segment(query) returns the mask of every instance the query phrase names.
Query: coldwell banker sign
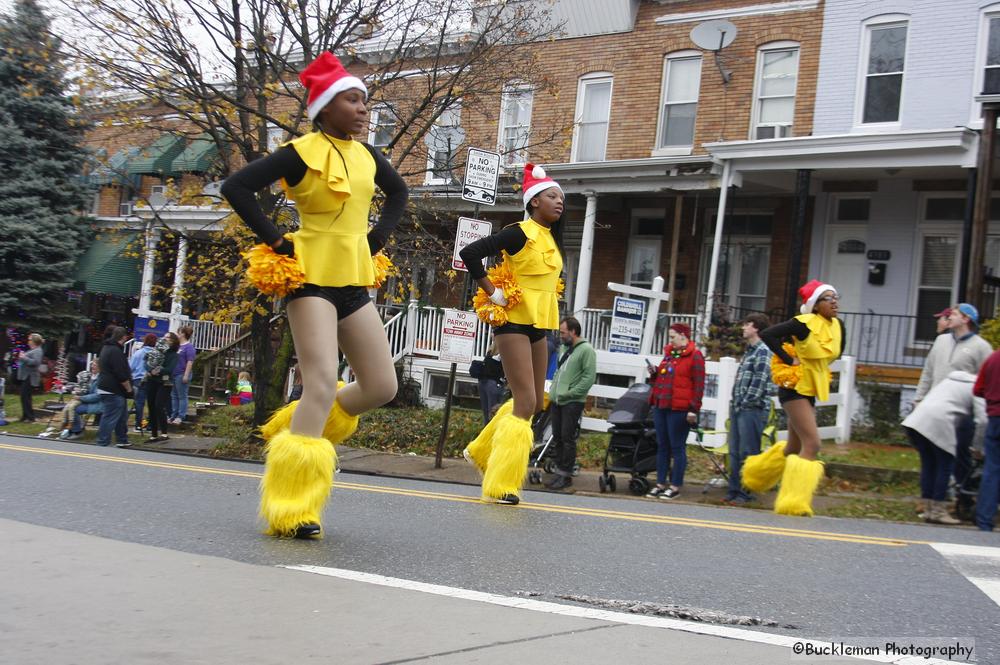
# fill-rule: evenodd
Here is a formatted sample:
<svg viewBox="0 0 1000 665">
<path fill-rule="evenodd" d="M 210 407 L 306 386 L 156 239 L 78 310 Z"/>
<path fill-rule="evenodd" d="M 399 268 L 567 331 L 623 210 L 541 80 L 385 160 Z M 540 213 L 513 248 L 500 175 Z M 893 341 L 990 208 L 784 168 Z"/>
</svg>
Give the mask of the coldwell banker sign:
<svg viewBox="0 0 1000 665">
<path fill-rule="evenodd" d="M 614 300 L 613 314 L 610 331 L 608 350 L 612 352 L 639 354 L 642 336 L 642 324 L 646 307 L 646 301 L 616 296 Z"/>
</svg>

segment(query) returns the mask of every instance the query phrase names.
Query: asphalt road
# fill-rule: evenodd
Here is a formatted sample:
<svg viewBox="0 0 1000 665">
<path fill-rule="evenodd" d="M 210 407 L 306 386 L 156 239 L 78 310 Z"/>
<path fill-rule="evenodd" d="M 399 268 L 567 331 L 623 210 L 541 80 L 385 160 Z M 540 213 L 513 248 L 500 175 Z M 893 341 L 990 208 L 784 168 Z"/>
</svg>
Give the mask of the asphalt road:
<svg viewBox="0 0 1000 665">
<path fill-rule="evenodd" d="M 3 662 L 116 662 L 77 648 L 78 661 L 48 657 L 23 610 L 39 609 L 38 617 L 59 616 L 32 588 L 58 594 L 62 584 L 79 574 L 77 593 L 88 594 L 119 575 L 183 613 L 185 592 L 198 598 L 170 634 L 212 632 L 214 648 L 227 643 L 218 616 L 240 611 L 263 621 L 287 602 L 292 613 L 302 602 L 290 589 L 323 589 L 322 598 L 343 605 L 316 610 L 352 617 L 338 643 L 359 650 L 342 662 L 401 662 L 437 655 L 434 662 L 551 662 L 553 653 L 578 653 L 574 662 L 609 662 L 604 653 L 638 659 L 690 655 L 677 662 L 779 662 L 791 657 L 786 639 L 918 638 L 975 640 L 978 663 L 1000 663 L 1000 606 L 984 591 L 1000 579 L 1000 557 L 975 557 L 962 566 L 937 543 L 998 548 L 1000 537 L 971 530 L 828 518 L 789 518 L 756 511 L 529 492 L 517 508 L 479 504 L 475 487 L 340 474 L 325 517 L 326 537 L 318 542 L 280 541 L 261 536 L 254 517 L 261 466 L 0 436 L 0 575 L 8 575 L 21 611 L 0 603 L 0 654 L 17 644 L 21 657 Z M 726 628 L 716 637 L 574 617 L 559 613 L 615 607 L 600 600 L 643 602 L 699 617 L 703 632 L 734 616 L 755 617 L 777 625 Z M 455 600 L 458 591 L 398 591 L 395 579 L 522 599 L 538 612 L 503 608 L 499 625 L 486 618 L 476 599 Z M 216 579 L 230 579 L 239 594 L 226 598 L 225 589 L 205 599 L 206 586 L 181 574 L 165 578 L 156 571 L 220 568 Z M 366 633 L 360 607 L 391 624 L 419 626 L 414 635 Z M 111 599 L 103 614 L 89 620 L 113 626 L 124 619 Z M 265 580 L 290 587 L 278 600 L 259 590 L 272 588 Z M 312 566 L 334 578 L 275 566 Z M 785 647 L 763 646 L 768 635 L 785 636 Z M 238 663 L 246 638 L 226 652 Z M 87 629 L 68 622 L 67 635 Z M 143 625 L 134 611 L 124 621 Z M 759 640 L 740 641 L 748 630 Z M 394 579 L 363 578 L 361 572 Z M 127 662 L 145 662 L 135 652 Z M 319 647 L 306 643 L 302 655 Z M 85 611 L 101 612 L 96 601 Z"/>
</svg>

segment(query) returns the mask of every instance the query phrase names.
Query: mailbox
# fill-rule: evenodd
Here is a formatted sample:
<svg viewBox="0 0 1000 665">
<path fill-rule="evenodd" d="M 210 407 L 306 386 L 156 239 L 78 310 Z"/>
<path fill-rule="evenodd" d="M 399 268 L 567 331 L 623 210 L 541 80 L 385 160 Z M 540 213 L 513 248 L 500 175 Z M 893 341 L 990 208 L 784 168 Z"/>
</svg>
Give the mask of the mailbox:
<svg viewBox="0 0 1000 665">
<path fill-rule="evenodd" d="M 887 267 L 887 264 L 883 262 L 868 262 L 868 283 L 871 285 L 884 285 Z"/>
</svg>

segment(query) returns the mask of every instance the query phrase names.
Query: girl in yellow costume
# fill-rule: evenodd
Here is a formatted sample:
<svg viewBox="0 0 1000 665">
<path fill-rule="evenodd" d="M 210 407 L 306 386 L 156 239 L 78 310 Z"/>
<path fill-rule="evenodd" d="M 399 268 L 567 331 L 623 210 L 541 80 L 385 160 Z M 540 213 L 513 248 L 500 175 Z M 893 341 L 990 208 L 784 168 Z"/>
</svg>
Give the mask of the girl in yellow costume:
<svg viewBox="0 0 1000 665">
<path fill-rule="evenodd" d="M 302 398 L 276 413 L 261 430 L 268 444 L 260 510 L 271 536 L 309 538 L 321 535 L 321 513 L 331 488 L 336 456 L 334 447 L 356 430 L 359 414 L 390 401 L 397 391 L 394 367 L 382 322 L 366 291 L 376 282 L 372 256 L 381 249 L 400 218 L 407 202 L 407 186 L 385 158 L 369 146 L 352 140 L 352 136 L 369 131 L 364 82 L 348 73 L 334 55 L 325 51 L 299 75 L 308 93 L 307 113 L 317 130 L 292 141 L 270 155 L 248 165 L 226 181 L 221 192 L 251 229 L 277 253 L 294 257 L 305 274 L 305 283 L 285 298 L 303 385 Z M 301 229 L 286 237 L 264 214 L 254 194 L 280 179 L 301 216 Z M 338 345 L 348 360 L 358 380 L 338 390 Z M 376 185 L 387 195 L 380 221 L 369 231 L 368 216 Z"/>
<path fill-rule="evenodd" d="M 747 458 L 742 471 L 743 485 L 754 491 L 768 491 L 780 480 L 781 484 L 774 508 L 775 513 L 812 516 L 812 496 L 823 476 L 823 464 L 816 459 L 820 448 L 820 439 L 816 422 L 815 405 L 817 400 L 824 401 L 829 398 L 830 378 L 829 365 L 842 354 L 846 340 L 843 323 L 836 317 L 839 309 L 837 290 L 832 286 L 813 279 L 798 290 L 802 299 L 801 314 L 784 323 L 769 327 L 760 333 L 760 337 L 776 356 L 775 363 L 779 361 L 798 370 L 779 384 L 778 398 L 788 417 L 789 433 L 788 442 L 779 442 L 761 454 Z M 792 341 L 795 357 L 791 356 L 783 347 L 785 341 Z M 775 377 L 787 375 L 787 371 L 774 371 Z"/>
<path fill-rule="evenodd" d="M 494 304 L 506 308 L 506 322 L 493 328 L 493 332 L 513 399 L 502 406 L 478 436 L 464 451 L 466 459 L 483 473 L 483 500 L 516 506 L 526 472 L 532 441 L 531 418 L 542 408 L 548 356 L 546 333 L 559 327 L 558 288 L 563 262 L 558 240 L 565 198 L 560 186 L 545 174 L 542 168 L 529 163 L 525 166 L 523 200 L 530 219 L 506 227 L 497 234 L 472 243 L 462 250 L 461 256 L 471 275 Z M 501 254 L 520 292 L 516 303 L 509 303 L 503 289 L 492 283 L 483 266 L 483 258 Z"/>
</svg>

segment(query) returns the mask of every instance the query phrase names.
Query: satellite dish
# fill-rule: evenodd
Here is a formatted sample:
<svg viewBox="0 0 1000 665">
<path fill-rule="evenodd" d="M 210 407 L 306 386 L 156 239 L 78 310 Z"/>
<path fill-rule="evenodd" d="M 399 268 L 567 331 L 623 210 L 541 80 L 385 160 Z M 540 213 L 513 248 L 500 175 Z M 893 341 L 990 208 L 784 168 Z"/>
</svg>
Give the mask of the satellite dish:
<svg viewBox="0 0 1000 665">
<path fill-rule="evenodd" d="M 704 50 L 718 51 L 730 45 L 736 38 L 738 31 L 737 27 L 731 22 L 727 20 L 711 20 L 695 26 L 690 33 L 690 38 L 695 45 Z"/>
</svg>

